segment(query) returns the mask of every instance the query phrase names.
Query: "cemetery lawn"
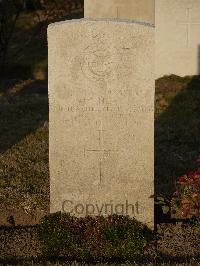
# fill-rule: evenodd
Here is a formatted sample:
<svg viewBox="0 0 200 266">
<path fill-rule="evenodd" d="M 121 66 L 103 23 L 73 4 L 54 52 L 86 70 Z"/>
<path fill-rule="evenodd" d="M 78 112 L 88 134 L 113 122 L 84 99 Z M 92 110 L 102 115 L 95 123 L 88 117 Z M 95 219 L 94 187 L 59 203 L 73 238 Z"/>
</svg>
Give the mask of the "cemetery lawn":
<svg viewBox="0 0 200 266">
<path fill-rule="evenodd" d="M 1 212 L 0 223 L 6 214 L 8 209 L 18 209 L 22 208 L 26 214 L 31 213 L 37 209 L 42 210 L 46 212 L 48 207 L 49 193 L 48 149 L 48 108 L 47 85 L 46 81 L 39 81 L 27 80 L 25 81 L 11 80 L 0 82 L 0 168 L 0 208 Z"/>
<path fill-rule="evenodd" d="M 200 77 L 189 77 L 181 78 L 173 75 L 168 77 L 164 77 L 156 81 L 155 108 L 155 189 L 157 194 L 162 193 L 170 195 L 175 191 L 175 182 L 179 176 L 183 175 L 197 167 L 196 159 L 200 153 L 200 98 Z"/>
</svg>

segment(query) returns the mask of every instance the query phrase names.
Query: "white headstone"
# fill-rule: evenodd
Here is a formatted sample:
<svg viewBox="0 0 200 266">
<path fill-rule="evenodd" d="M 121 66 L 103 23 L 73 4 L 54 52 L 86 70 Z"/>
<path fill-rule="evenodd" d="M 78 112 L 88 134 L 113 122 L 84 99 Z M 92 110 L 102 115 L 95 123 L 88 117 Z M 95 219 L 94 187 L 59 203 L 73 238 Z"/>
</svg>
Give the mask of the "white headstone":
<svg viewBox="0 0 200 266">
<path fill-rule="evenodd" d="M 200 74 L 200 0 L 156 0 L 156 18 L 155 22 L 156 26 L 156 76 L 159 77 L 165 75 L 171 74 L 175 74 L 180 76 L 191 75 L 195 75 Z"/>
<path fill-rule="evenodd" d="M 113 18 L 135 20 L 140 20 L 156 24 L 156 56 L 155 60 L 156 64 L 156 78 L 166 75 L 175 74 L 180 76 L 191 75 L 196 75 L 200 74 L 200 0 L 85 0 L 84 5 L 84 13 L 85 17 L 96 18 Z"/>
<path fill-rule="evenodd" d="M 49 94 L 50 116 L 50 177 L 51 199 L 51 212 L 66 211 L 78 216 L 90 215 L 105 215 L 114 213 L 132 216 L 152 227 L 154 213 L 153 200 L 149 198 L 153 193 L 154 181 L 153 175 L 154 163 L 154 46 L 154 28 L 146 23 L 139 23 L 119 22 L 108 20 L 79 20 L 68 22 L 51 24 L 48 29 L 49 57 Z"/>
<path fill-rule="evenodd" d="M 84 17 L 87 18 L 110 18 L 127 19 L 132 20 L 145 21 L 150 23 L 154 23 L 155 19 L 155 5 L 154 7 L 155 0 L 84 0 Z"/>
</svg>

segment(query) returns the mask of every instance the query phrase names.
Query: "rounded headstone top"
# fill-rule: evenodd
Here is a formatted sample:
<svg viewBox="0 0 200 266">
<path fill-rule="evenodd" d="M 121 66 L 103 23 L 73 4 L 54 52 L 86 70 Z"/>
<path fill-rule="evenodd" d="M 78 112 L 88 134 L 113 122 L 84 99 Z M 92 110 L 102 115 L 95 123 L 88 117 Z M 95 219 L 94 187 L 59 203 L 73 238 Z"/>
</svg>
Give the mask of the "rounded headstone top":
<svg viewBox="0 0 200 266">
<path fill-rule="evenodd" d="M 59 26 L 64 24 L 77 23 L 81 23 L 96 22 L 113 23 L 118 23 L 135 24 L 150 27 L 155 28 L 155 25 L 147 22 L 143 21 L 132 20 L 124 19 L 106 18 L 95 18 L 97 19 L 91 18 L 85 18 L 81 19 L 77 19 L 61 21 L 62 22 L 57 22 L 49 24 L 48 28 L 54 27 L 55 26 Z"/>
</svg>

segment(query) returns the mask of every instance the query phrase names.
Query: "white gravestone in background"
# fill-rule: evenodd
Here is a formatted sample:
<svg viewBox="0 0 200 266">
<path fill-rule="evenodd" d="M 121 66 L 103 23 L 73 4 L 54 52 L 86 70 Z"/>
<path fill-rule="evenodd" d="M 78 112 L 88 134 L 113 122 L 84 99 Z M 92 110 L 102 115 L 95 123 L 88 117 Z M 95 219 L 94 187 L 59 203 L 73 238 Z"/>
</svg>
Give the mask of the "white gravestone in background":
<svg viewBox="0 0 200 266">
<path fill-rule="evenodd" d="M 200 74 L 200 0 L 156 0 L 156 17 L 155 21 L 156 25 L 156 76 L 158 77 L 169 74 L 174 74 L 182 76 L 189 75 L 195 75 Z"/>
<path fill-rule="evenodd" d="M 155 5 L 154 7 L 155 0 L 84 0 L 84 17 L 87 18 L 112 18 L 127 19 L 132 20 L 145 21 L 150 23 L 154 23 L 155 19 Z"/>
<path fill-rule="evenodd" d="M 142 221 L 152 228 L 154 212 L 153 200 L 149 198 L 153 193 L 154 181 L 153 175 L 154 163 L 154 76 L 154 28 L 146 23 L 134 23 L 98 20 L 77 20 L 68 22 L 56 23 L 49 26 L 48 31 L 49 59 L 49 95 L 50 117 L 50 168 L 51 212 L 66 211 L 77 216 L 92 215 L 105 215 L 114 213 L 128 215 Z"/>
<path fill-rule="evenodd" d="M 156 29 L 156 56 L 155 60 L 156 64 L 156 78 L 166 75 L 175 74 L 180 76 L 191 75 L 196 75 L 200 74 L 200 0 L 85 0 L 84 5 L 84 16 L 92 18 L 114 18 L 134 20 L 141 20 L 152 23 L 155 23 Z"/>
</svg>

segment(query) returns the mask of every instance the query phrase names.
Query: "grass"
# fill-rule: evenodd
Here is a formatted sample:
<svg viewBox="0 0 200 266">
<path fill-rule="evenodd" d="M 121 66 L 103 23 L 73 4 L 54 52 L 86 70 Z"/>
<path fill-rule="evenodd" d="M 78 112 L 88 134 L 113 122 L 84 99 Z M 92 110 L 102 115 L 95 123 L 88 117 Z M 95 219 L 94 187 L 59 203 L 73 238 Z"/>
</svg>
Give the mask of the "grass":
<svg viewBox="0 0 200 266">
<path fill-rule="evenodd" d="M 47 205 L 49 190 L 48 154 L 48 99 L 46 94 L 42 93 L 31 93 L 34 86 L 33 81 L 25 81 L 19 82 L 6 91 L 1 93 L 0 102 L 0 155 L 0 202 L 5 206 L 16 206 L 18 207 L 26 201 L 30 204 L 37 205 L 45 208 Z M 31 195 L 31 200 L 27 201 L 26 199 L 27 195 Z M 36 85 L 37 87 L 42 88 L 41 85 Z"/>
<path fill-rule="evenodd" d="M 175 76 L 170 76 L 157 80 L 156 85 L 155 133 L 155 174 L 156 190 L 157 192 L 172 193 L 174 188 L 174 183 L 178 176 L 182 175 L 196 167 L 196 159 L 200 153 L 200 105 L 199 106 L 200 98 L 200 77 L 188 77 L 182 78 Z"/>
<path fill-rule="evenodd" d="M 63 262 L 38 262 L 30 261 L 28 262 L 23 262 L 19 264 L 14 264 L 17 266 L 55 266 L 88 266 L 92 264 L 90 264 L 74 262 L 73 263 Z M 148 263 L 144 265 L 146 266 L 173 266 L 196 266 L 200 265 L 200 262 L 196 261 L 192 261 L 194 262 L 184 263 Z M 116 266 L 118 265 L 123 266 L 141 266 L 141 264 L 135 263 L 114 264 L 99 263 L 101 264 L 94 264 L 92 265 L 99 266 L 105 266 L 103 265 Z M 7 264 L 7 266 L 11 266 L 11 264 Z M 0 263 L 0 266 L 3 266 L 3 264 L 1 265 Z"/>
</svg>

